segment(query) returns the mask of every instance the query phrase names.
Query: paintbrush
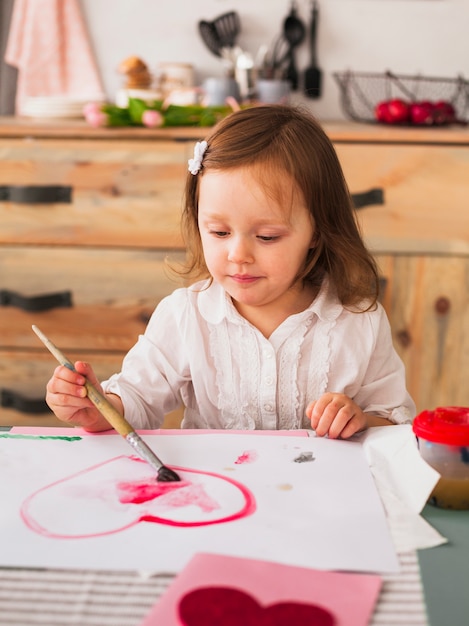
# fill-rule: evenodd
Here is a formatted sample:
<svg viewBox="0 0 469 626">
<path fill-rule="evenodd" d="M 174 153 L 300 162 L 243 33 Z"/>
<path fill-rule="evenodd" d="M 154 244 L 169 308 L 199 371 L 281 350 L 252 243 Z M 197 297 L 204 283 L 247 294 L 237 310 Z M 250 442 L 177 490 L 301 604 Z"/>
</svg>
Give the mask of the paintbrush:
<svg viewBox="0 0 469 626">
<path fill-rule="evenodd" d="M 157 473 L 157 480 L 163 482 L 179 481 L 181 480 L 177 473 L 163 464 L 161 461 L 141 438 L 127 421 L 102 393 L 101 393 L 85 378 L 85 387 L 88 397 L 95 406 L 114 429 L 128 442 L 141 458 L 147 462 Z M 76 371 L 73 364 L 47 337 L 36 325 L 32 325 L 32 328 L 35 333 L 55 358 L 64 366 L 75 372 Z"/>
</svg>

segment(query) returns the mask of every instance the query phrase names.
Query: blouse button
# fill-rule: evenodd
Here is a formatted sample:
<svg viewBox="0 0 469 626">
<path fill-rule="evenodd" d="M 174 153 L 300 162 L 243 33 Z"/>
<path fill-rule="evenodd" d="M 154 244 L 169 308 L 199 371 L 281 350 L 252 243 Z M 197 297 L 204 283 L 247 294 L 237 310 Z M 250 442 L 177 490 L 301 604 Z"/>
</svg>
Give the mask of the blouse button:
<svg viewBox="0 0 469 626">
<path fill-rule="evenodd" d="M 269 412 L 272 412 L 273 410 L 273 405 L 268 403 L 264 405 L 264 409 Z"/>
<path fill-rule="evenodd" d="M 273 378 L 271 376 L 268 376 L 267 378 L 266 376 L 265 383 L 270 386 L 273 382 Z"/>
</svg>

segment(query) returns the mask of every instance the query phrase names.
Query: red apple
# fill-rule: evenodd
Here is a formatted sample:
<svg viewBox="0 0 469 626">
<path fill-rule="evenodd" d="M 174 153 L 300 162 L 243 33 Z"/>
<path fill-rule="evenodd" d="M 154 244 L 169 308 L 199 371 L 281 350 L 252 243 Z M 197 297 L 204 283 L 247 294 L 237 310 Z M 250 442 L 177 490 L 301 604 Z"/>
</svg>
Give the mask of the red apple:
<svg viewBox="0 0 469 626">
<path fill-rule="evenodd" d="M 410 120 L 412 124 L 419 125 L 433 125 L 433 104 L 429 101 L 419 101 L 411 103 L 410 108 Z"/>
<path fill-rule="evenodd" d="M 382 101 L 377 104 L 375 108 L 375 117 L 377 121 L 385 123 L 391 123 L 391 118 L 389 114 L 389 103 L 386 101 Z"/>
<path fill-rule="evenodd" d="M 433 103 L 433 120 L 435 124 L 439 125 L 450 124 L 456 122 L 456 112 L 452 104 L 447 101 L 441 100 Z"/>
<path fill-rule="evenodd" d="M 408 122 L 410 113 L 409 104 L 403 100 L 398 98 L 394 98 L 388 102 L 388 113 L 391 119 L 391 123 L 398 124 Z"/>
</svg>

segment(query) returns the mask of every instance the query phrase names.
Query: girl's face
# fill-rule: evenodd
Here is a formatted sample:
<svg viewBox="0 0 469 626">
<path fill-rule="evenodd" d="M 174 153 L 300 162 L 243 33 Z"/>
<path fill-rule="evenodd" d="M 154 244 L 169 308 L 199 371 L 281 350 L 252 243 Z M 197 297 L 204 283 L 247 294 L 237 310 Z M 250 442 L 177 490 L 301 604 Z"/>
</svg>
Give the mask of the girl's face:
<svg viewBox="0 0 469 626">
<path fill-rule="evenodd" d="M 281 191 L 280 198 L 268 193 L 252 174 L 249 168 L 238 168 L 228 171 L 207 172 L 200 178 L 198 222 L 206 265 L 214 280 L 221 284 L 231 297 L 239 312 L 250 321 L 257 319 L 260 312 L 278 318 L 278 324 L 289 315 L 305 309 L 312 300 L 312 294 L 295 278 L 303 266 L 309 249 L 313 246 L 314 228 L 311 217 L 301 194 L 287 175 L 281 175 L 276 185 Z"/>
</svg>

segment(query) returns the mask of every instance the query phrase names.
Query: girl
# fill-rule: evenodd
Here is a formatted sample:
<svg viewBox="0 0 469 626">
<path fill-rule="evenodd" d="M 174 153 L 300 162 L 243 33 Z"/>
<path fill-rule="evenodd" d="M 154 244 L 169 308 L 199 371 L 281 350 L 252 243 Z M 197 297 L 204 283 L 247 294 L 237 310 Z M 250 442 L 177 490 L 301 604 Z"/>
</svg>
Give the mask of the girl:
<svg viewBox="0 0 469 626">
<path fill-rule="evenodd" d="M 315 119 L 307 113 L 285 105 L 250 107 L 227 116 L 196 149 L 189 163 L 182 223 L 189 260 L 182 273 L 195 282 L 191 287 L 178 289 L 158 305 L 145 331 L 123 361 L 122 371 L 101 385 L 110 400 L 136 429 L 161 427 L 164 415 L 184 403 L 183 428 L 252 429 L 284 429 L 313 428 L 319 436 L 347 438 L 371 425 L 411 422 L 416 409 L 406 390 L 404 367 L 393 347 L 389 323 L 378 300 L 378 273 L 358 231 L 350 196 L 334 147 Z M 96 432 L 110 427 L 86 397 L 85 376 L 94 384 L 99 384 L 89 364 L 76 362 L 78 374 L 59 366 L 47 386 L 47 402 L 58 418 Z"/>
</svg>

